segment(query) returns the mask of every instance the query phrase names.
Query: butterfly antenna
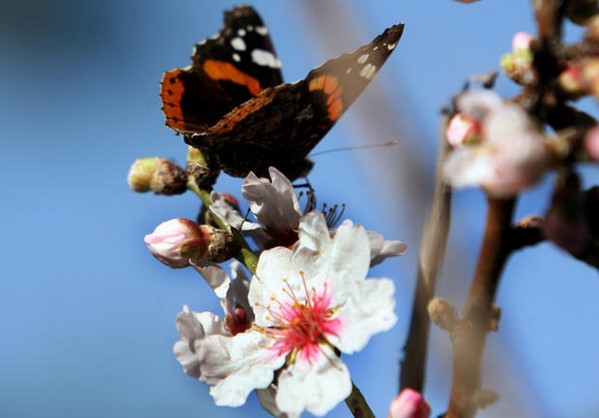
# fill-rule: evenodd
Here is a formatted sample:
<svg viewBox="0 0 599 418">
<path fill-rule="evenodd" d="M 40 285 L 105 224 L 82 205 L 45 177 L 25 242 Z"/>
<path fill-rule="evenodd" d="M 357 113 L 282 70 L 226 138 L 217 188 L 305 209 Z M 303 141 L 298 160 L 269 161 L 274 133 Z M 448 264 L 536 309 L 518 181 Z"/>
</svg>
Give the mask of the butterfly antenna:
<svg viewBox="0 0 599 418">
<path fill-rule="evenodd" d="M 358 146 L 344 147 L 331 149 L 318 152 L 310 154 L 310 158 L 321 155 L 329 153 L 344 151 L 349 151 L 366 149 L 373 148 L 381 148 L 396 145 L 400 142 L 397 140 L 391 140 L 381 144 L 374 144 Z"/>
</svg>

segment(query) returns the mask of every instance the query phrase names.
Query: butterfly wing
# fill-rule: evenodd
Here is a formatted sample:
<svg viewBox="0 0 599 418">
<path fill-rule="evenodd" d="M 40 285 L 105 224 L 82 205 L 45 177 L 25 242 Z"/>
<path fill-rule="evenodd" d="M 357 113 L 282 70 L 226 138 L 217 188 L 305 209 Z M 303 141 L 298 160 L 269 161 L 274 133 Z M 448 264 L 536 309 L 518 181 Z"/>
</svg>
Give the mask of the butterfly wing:
<svg viewBox="0 0 599 418">
<path fill-rule="evenodd" d="M 186 142 L 217 158 L 221 168 L 230 175 L 242 177 L 251 171 L 260 176 L 267 176 L 269 166 L 275 166 L 292 180 L 308 173 L 313 164 L 306 156 L 332 127 L 378 72 L 397 44 L 403 32 L 403 25 L 395 25 L 387 29 L 370 43 L 352 52 L 331 60 L 311 71 L 305 79 L 293 84 L 283 84 L 266 90 L 232 110 L 206 132 L 185 136 Z"/>
<path fill-rule="evenodd" d="M 165 72 L 161 82 L 162 109 L 168 126 L 178 131 L 189 133 L 203 132 L 240 104 L 260 93 L 265 89 L 282 83 L 280 65 L 267 29 L 258 13 L 251 6 L 241 6 L 225 12 L 223 28 L 214 36 L 198 43 L 194 48 L 191 66 Z"/>
</svg>

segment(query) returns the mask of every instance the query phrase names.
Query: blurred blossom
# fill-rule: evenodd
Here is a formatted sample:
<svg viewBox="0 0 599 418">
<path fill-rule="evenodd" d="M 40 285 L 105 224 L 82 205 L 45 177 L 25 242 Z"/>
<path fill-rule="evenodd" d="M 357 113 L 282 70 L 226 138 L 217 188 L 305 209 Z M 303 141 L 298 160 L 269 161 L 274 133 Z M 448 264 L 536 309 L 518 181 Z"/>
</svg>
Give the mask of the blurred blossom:
<svg viewBox="0 0 599 418">
<path fill-rule="evenodd" d="M 429 418 L 431 411 L 430 407 L 422 395 L 418 392 L 410 388 L 406 388 L 392 401 L 390 405 L 388 418 Z"/>
<path fill-rule="evenodd" d="M 469 117 L 481 124 L 482 140 L 478 143 L 467 145 L 454 150 L 445 162 L 443 171 L 446 181 L 454 188 L 479 186 L 492 196 L 500 198 L 514 196 L 524 189 L 537 183 L 549 167 L 550 155 L 545 145 L 545 138 L 522 108 L 515 104 L 505 103 L 494 93 L 487 90 L 481 91 L 468 91 L 458 98 L 458 108 Z"/>
<path fill-rule="evenodd" d="M 217 405 L 236 406 L 244 404 L 250 392 L 257 388 L 262 405 L 275 416 L 297 417 L 306 410 L 317 416 L 323 416 L 351 393 L 352 385 L 348 369 L 338 356 L 338 352 L 351 353 L 362 350 L 373 335 L 391 328 L 396 321 L 393 281 L 386 279 L 366 279 L 371 257 L 369 242 L 365 229 L 346 220 L 332 238 L 322 213 L 313 211 L 300 220 L 299 240 L 292 248 L 278 247 L 262 252 L 254 277 L 239 288 L 235 301 L 229 301 L 233 284 L 227 293 L 226 321 L 210 313 L 194 313 L 186 306 L 176 322 L 182 339 L 175 344 L 175 354 L 187 373 L 212 386 L 211 393 Z M 278 376 L 274 386 L 275 372 Z"/>
<path fill-rule="evenodd" d="M 165 264 L 173 268 L 183 268 L 190 265 L 190 259 L 194 260 L 199 259 L 206 253 L 214 228 L 206 225 L 199 226 L 193 221 L 187 219 L 177 218 L 161 223 L 152 233 L 145 236 L 144 240 L 152 255 Z"/>
</svg>

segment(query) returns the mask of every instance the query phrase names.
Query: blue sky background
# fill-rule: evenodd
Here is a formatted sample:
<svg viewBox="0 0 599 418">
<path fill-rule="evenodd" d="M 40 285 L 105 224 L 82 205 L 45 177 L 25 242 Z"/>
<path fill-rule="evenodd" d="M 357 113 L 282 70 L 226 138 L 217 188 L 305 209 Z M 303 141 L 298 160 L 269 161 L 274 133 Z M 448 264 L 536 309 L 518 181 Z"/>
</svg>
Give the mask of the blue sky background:
<svg viewBox="0 0 599 418">
<path fill-rule="evenodd" d="M 177 335 L 174 320 L 184 303 L 196 310 L 218 310 L 216 300 L 194 271 L 168 269 L 149 255 L 142 238 L 161 222 L 174 217 L 194 217 L 199 202 L 190 194 L 171 198 L 135 194 L 127 189 L 126 176 L 131 162 L 138 157 L 159 155 L 184 163 L 185 146 L 163 123 L 157 85 L 164 70 L 187 65 L 193 44 L 221 28 L 222 10 L 237 3 L 226 1 L 42 0 L 0 1 L 0 215 L 0 416 L 12 418 L 139 417 L 264 417 L 252 396 L 247 407 L 236 409 L 214 407 L 206 386 L 184 375 L 171 350 Z M 401 44 L 369 88 L 315 151 L 400 140 L 397 147 L 319 155 L 310 178 L 322 203 L 347 203 L 346 217 L 408 244 L 410 253 L 374 270 L 372 276 L 390 276 L 396 281 L 399 322 L 391 332 L 375 337 L 365 351 L 346 358 L 355 380 L 370 401 L 376 415 L 383 417 L 397 386 L 398 362 L 407 330 L 420 234 L 431 192 L 439 110 L 471 75 L 497 68 L 500 56 L 510 50 L 512 34 L 520 30 L 535 31 L 529 2 L 506 0 L 465 5 L 446 0 L 422 1 L 261 1 L 252 2 L 269 26 L 287 81 L 296 81 L 325 60 L 366 43 L 392 23 L 403 22 L 407 25 Z M 599 413 L 599 358 L 596 354 L 599 281 L 597 272 L 569 258 L 547 243 L 512 256 L 497 298 L 503 312 L 499 333 L 489 336 L 485 362 L 484 388 L 499 391 L 501 402 L 480 413 L 480 417 L 588 417 Z M 437 292 L 461 305 L 476 258 L 485 214 L 483 194 L 475 190 L 456 192 L 447 264 Z M 450 345 L 445 333 L 433 329 L 426 394 L 437 416 L 445 410 L 450 386 Z M 551 177 L 523 197 L 517 209 L 518 216 L 544 213 Z M 240 179 L 221 179 L 217 189 L 238 194 Z M 517 87 L 502 77 L 497 89 L 505 98 L 517 92 Z M 584 168 L 585 185 L 597 184 L 598 169 L 592 165 Z M 343 403 L 331 413 L 332 418 L 351 416 Z M 574 40 L 580 32 L 569 26 L 567 36 Z M 595 102 L 583 105 L 596 115 Z"/>
</svg>

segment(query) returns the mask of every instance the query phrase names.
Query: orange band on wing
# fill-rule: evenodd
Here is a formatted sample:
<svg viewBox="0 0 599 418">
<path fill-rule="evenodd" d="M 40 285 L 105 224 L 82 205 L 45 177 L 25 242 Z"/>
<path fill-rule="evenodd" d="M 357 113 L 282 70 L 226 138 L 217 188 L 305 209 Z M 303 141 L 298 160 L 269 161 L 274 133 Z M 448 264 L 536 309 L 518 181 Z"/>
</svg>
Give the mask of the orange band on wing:
<svg viewBox="0 0 599 418">
<path fill-rule="evenodd" d="M 180 106 L 185 89 L 185 88 L 178 76 L 184 71 L 176 69 L 164 73 L 161 83 L 161 91 L 160 95 L 163 102 L 162 109 L 166 119 L 166 123 L 170 128 L 178 130 L 185 130 L 184 116 Z"/>
<path fill-rule="evenodd" d="M 343 90 L 339 84 L 337 76 L 331 76 L 323 75 L 325 76 L 320 76 L 311 80 L 308 87 L 310 91 L 323 91 L 327 97 L 326 103 L 328 112 L 328 117 L 333 123 L 340 117 L 343 112 L 343 103 L 341 98 Z"/>
<path fill-rule="evenodd" d="M 257 79 L 239 70 L 232 64 L 224 61 L 206 60 L 204 63 L 203 69 L 210 78 L 214 80 L 223 80 L 230 81 L 237 84 L 245 86 L 251 94 L 255 96 L 264 90 Z"/>
</svg>

